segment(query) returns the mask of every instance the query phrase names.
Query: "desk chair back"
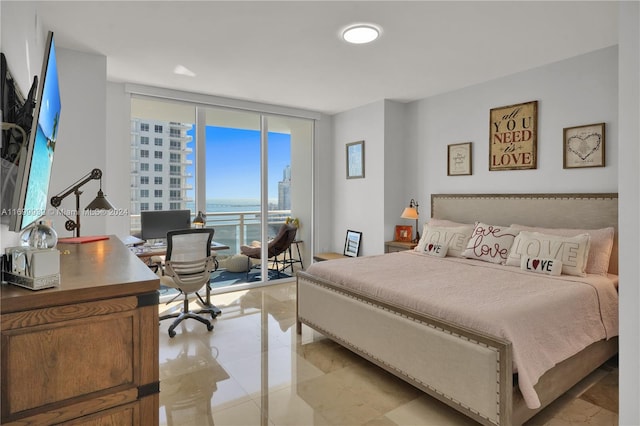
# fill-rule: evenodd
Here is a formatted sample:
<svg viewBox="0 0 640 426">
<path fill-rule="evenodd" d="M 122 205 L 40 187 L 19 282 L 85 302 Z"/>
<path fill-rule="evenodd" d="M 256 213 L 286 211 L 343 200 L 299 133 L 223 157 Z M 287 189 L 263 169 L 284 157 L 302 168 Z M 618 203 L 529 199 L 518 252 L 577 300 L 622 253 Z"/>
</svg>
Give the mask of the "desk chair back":
<svg viewBox="0 0 640 426">
<path fill-rule="evenodd" d="M 211 256 L 211 244 L 215 230 L 211 228 L 199 228 L 197 229 L 191 229 L 175 230 L 167 232 L 167 243 L 166 260 L 182 261 L 202 259 Z"/>
<path fill-rule="evenodd" d="M 211 245 L 214 229 L 202 228 L 204 229 L 189 229 L 169 231 L 167 235 L 167 252 L 164 267 L 164 274 L 161 278 L 161 284 L 170 287 L 178 288 L 184 294 L 183 311 L 178 314 L 171 314 L 163 316 L 159 319 L 177 318 L 169 328 L 169 337 L 175 337 L 175 327 L 183 320 L 189 318 L 195 319 L 205 324 L 210 332 L 213 328 L 211 322 L 203 317 L 189 310 L 188 294 L 196 292 L 209 283 L 211 274 L 215 269 L 215 255 L 211 255 Z"/>
</svg>

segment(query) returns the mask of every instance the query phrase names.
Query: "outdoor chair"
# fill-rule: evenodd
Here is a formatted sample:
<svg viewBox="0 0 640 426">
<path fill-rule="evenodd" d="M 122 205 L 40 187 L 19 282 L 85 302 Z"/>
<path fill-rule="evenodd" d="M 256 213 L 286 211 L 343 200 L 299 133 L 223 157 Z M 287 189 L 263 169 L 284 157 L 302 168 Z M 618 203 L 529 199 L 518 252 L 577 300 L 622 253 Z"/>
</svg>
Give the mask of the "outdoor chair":
<svg viewBox="0 0 640 426">
<path fill-rule="evenodd" d="M 273 239 L 269 241 L 267 251 L 267 259 L 272 259 L 279 277 L 286 264 L 285 262 L 281 265 L 278 256 L 288 250 L 290 246 L 295 239 L 298 228 L 292 224 L 283 224 L 278 233 Z M 262 251 L 262 246 L 257 242 L 255 242 L 251 245 L 241 245 L 241 253 L 247 256 L 248 267 L 247 270 L 247 282 L 249 278 L 249 273 L 252 267 L 251 259 L 261 259 Z"/>
</svg>

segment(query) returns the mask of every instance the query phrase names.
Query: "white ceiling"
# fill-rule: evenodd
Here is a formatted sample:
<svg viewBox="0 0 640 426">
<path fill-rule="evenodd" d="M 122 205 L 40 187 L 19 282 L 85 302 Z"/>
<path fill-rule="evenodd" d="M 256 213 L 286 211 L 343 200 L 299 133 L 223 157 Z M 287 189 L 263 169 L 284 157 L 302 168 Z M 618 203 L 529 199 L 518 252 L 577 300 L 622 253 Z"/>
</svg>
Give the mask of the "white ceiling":
<svg viewBox="0 0 640 426">
<path fill-rule="evenodd" d="M 333 114 L 383 99 L 406 102 L 457 89 L 617 44 L 617 4 L 613 2 L 479 1 L 462 2 L 408 1 L 316 1 L 253 2 L 243 1 L 125 1 L 44 1 L 38 3 L 38 18 L 43 30 L 53 30 L 59 47 L 107 56 L 107 74 L 110 81 L 136 83 L 313 110 Z M 382 37 L 370 45 L 348 45 L 338 37 L 342 29 L 355 22 L 371 22 L 383 27 Z M 177 65 L 189 68 L 196 77 L 173 74 Z"/>
</svg>

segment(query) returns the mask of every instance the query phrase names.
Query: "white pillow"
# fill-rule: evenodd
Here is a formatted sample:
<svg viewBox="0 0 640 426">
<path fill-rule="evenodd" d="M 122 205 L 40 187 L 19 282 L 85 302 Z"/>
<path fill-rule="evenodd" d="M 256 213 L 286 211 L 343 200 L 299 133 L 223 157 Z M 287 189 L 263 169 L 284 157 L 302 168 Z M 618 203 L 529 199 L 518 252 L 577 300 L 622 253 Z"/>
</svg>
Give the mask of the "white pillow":
<svg viewBox="0 0 640 426">
<path fill-rule="evenodd" d="M 431 227 L 437 227 L 441 228 L 444 227 L 448 228 L 455 227 L 469 227 L 472 231 L 474 224 L 463 223 L 451 221 L 446 219 L 430 218 L 429 221 L 424 224 L 421 235 L 424 236 L 428 233 L 428 229 L 431 225 Z"/>
<path fill-rule="evenodd" d="M 435 257 L 445 257 L 449 248 L 446 244 L 434 243 L 426 243 L 422 253 Z"/>
<path fill-rule="evenodd" d="M 414 250 L 421 253 L 425 251 L 425 246 L 429 243 L 443 244 L 448 247 L 447 254 L 449 256 L 461 257 L 462 250 L 464 250 L 473 230 L 473 226 L 469 225 L 454 227 L 437 227 L 427 225 L 418 245 Z"/>
<path fill-rule="evenodd" d="M 249 265 L 248 256 L 241 254 L 235 254 L 219 261 L 220 267 L 226 269 L 230 272 L 245 272 L 249 269 Z"/>
<path fill-rule="evenodd" d="M 511 249 L 506 263 L 507 265 L 521 267 L 521 257 L 525 256 L 549 259 L 550 258 L 562 261 L 562 273 L 570 275 L 581 276 L 585 276 L 585 270 L 587 262 L 590 243 L 590 237 L 587 233 L 572 237 L 565 237 L 534 232 L 521 231 L 516 238 Z"/>
<path fill-rule="evenodd" d="M 475 226 L 472 234 L 463 253 L 463 257 L 481 260 L 493 263 L 504 264 L 506 261 L 511 247 L 518 232 L 510 228 L 497 225 L 489 225 L 484 223 L 478 222 Z"/>
<path fill-rule="evenodd" d="M 589 274 L 597 274 L 607 276 L 614 240 L 614 234 L 615 232 L 613 227 L 598 229 L 585 229 L 547 228 L 531 227 L 512 223 L 511 227 L 523 231 L 537 232 L 545 234 L 571 237 L 585 233 L 590 235 L 590 241 L 589 254 L 586 267 L 585 272 Z"/>
<path fill-rule="evenodd" d="M 558 260 L 554 259 L 546 259 L 530 257 L 526 256 L 521 256 L 521 269 L 526 271 L 545 274 L 555 276 L 561 275 L 562 269 L 562 262 Z"/>
</svg>

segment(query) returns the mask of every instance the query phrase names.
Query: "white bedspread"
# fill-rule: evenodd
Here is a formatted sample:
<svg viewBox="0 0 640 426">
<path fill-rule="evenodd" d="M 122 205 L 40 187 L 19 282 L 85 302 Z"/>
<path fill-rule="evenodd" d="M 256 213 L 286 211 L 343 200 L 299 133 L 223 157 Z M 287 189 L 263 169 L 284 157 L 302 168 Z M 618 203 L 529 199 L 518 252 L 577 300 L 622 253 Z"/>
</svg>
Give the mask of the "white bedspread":
<svg viewBox="0 0 640 426">
<path fill-rule="evenodd" d="M 436 258 L 410 251 L 382 255 L 336 260 L 312 264 L 306 272 L 394 305 L 435 316 L 449 322 L 507 339 L 512 342 L 514 366 L 518 373 L 518 383 L 526 404 L 530 408 L 537 408 L 541 405 L 533 386 L 545 372 L 561 361 L 577 353 L 594 342 L 618 336 L 618 296 L 612 277 L 589 275 L 585 277 L 563 276 L 555 277 L 522 271 L 518 268 L 473 260 L 448 257 Z"/>
</svg>

